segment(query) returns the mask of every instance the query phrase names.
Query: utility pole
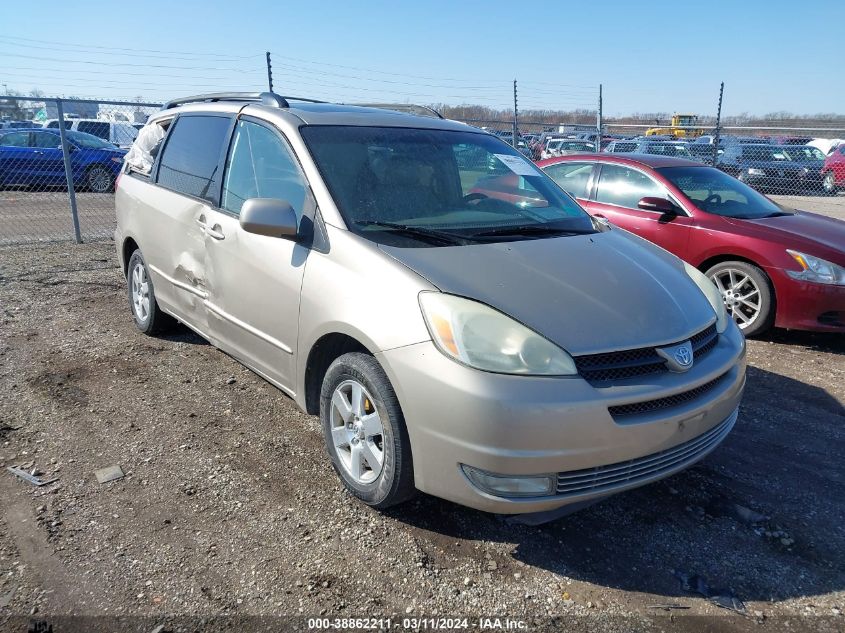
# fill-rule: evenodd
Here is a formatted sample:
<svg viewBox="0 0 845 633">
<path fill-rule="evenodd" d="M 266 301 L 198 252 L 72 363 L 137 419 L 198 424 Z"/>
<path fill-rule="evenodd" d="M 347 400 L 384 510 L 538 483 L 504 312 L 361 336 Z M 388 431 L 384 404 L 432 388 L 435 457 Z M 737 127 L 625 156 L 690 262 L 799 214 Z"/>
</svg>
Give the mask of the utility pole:
<svg viewBox="0 0 845 633">
<path fill-rule="evenodd" d="M 595 152 L 597 153 L 601 152 L 602 129 L 603 105 L 602 98 L 602 84 L 599 84 L 597 112 L 597 138 L 595 146 Z"/>
<path fill-rule="evenodd" d="M 266 66 L 267 70 L 268 82 L 269 91 L 273 93 L 272 65 L 271 64 L 271 55 L 270 51 L 266 51 Z"/>
<path fill-rule="evenodd" d="M 715 132 L 713 143 L 712 165 L 716 166 L 718 158 L 718 153 L 720 138 L 721 114 L 724 86 L 724 82 L 721 82 L 717 110 Z"/>
<path fill-rule="evenodd" d="M 512 142 L 512 147 L 517 148 L 518 120 L 517 88 L 517 80 L 514 78 L 513 85 L 514 113 L 513 121 Z"/>
</svg>

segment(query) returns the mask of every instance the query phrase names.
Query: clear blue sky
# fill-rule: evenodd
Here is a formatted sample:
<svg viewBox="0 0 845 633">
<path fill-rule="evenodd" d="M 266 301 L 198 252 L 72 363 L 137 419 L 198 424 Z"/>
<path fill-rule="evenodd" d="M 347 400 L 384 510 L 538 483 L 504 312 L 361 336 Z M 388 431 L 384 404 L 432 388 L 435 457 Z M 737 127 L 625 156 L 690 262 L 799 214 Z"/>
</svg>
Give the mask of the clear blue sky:
<svg viewBox="0 0 845 633">
<path fill-rule="evenodd" d="M 47 94 L 121 98 L 140 96 L 156 101 L 196 92 L 265 88 L 264 50 L 273 52 L 275 86 L 278 92 L 326 99 L 464 103 L 509 107 L 512 97 L 512 79 L 519 79 L 520 106 L 560 109 L 595 106 L 597 85 L 603 83 L 605 112 L 610 115 L 662 111 L 714 113 L 720 80 L 726 83 L 724 113 L 792 111 L 796 113 L 845 112 L 845 0 L 775 0 L 531 2 L 432 0 L 426 2 L 314 0 L 310 2 L 151 0 L 139 3 L 57 2 L 40 2 L 31 19 L 0 22 L 0 83 L 25 93 L 36 87 Z"/>
</svg>

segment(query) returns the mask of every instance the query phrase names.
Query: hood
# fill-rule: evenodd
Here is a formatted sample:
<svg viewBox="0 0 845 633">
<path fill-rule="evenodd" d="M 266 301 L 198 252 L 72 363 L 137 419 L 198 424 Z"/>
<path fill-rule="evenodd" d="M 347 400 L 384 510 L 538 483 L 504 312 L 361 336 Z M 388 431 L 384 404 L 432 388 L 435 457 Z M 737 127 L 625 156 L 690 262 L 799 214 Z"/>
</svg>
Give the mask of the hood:
<svg viewBox="0 0 845 633">
<path fill-rule="evenodd" d="M 757 237 L 780 243 L 785 247 L 804 251 L 808 254 L 828 259 L 845 266 L 845 222 L 829 217 L 797 210 L 794 214 L 749 220 L 726 218 L 729 223 L 746 229 L 752 226 Z"/>
<path fill-rule="evenodd" d="M 420 275 L 442 291 L 481 301 L 520 321 L 574 355 L 665 344 L 681 340 L 704 328 L 714 320 L 714 311 L 703 294 L 684 272 L 680 260 L 660 248 L 621 230 L 614 230 L 588 235 L 439 248 L 403 248 L 381 245 L 382 250 Z"/>
</svg>

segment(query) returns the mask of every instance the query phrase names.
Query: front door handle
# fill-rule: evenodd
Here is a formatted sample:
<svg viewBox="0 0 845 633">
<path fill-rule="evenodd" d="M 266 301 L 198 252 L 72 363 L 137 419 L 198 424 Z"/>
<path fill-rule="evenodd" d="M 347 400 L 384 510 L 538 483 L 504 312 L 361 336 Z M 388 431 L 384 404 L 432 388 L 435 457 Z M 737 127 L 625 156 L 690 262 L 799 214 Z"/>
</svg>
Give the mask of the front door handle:
<svg viewBox="0 0 845 633">
<path fill-rule="evenodd" d="M 216 240 L 221 240 L 225 239 L 225 235 L 221 232 L 221 226 L 218 224 L 216 224 L 212 227 L 206 226 L 205 230 L 206 234 Z"/>
</svg>

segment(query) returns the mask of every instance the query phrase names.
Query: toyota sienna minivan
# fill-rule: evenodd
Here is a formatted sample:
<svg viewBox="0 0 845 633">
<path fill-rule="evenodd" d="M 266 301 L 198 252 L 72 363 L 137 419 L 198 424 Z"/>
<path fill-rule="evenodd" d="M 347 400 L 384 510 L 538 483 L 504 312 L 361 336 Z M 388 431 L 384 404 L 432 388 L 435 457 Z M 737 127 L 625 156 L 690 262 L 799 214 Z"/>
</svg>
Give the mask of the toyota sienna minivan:
<svg viewBox="0 0 845 633">
<path fill-rule="evenodd" d="M 528 159 L 493 135 L 458 122 L 376 108 L 310 102 L 269 93 L 217 93 L 170 102 L 152 118 L 136 143 L 150 160 L 125 164 L 116 191 L 116 249 L 127 279 L 129 304 L 137 329 L 152 335 L 178 320 L 288 394 L 303 411 L 320 417 L 327 453 L 345 488 L 365 503 L 381 509 L 408 499 L 418 490 L 482 510 L 499 513 L 560 513 L 683 470 L 712 451 L 734 427 L 745 380 L 745 345 L 716 288 L 702 273 L 649 242 L 592 218 Z"/>
</svg>

